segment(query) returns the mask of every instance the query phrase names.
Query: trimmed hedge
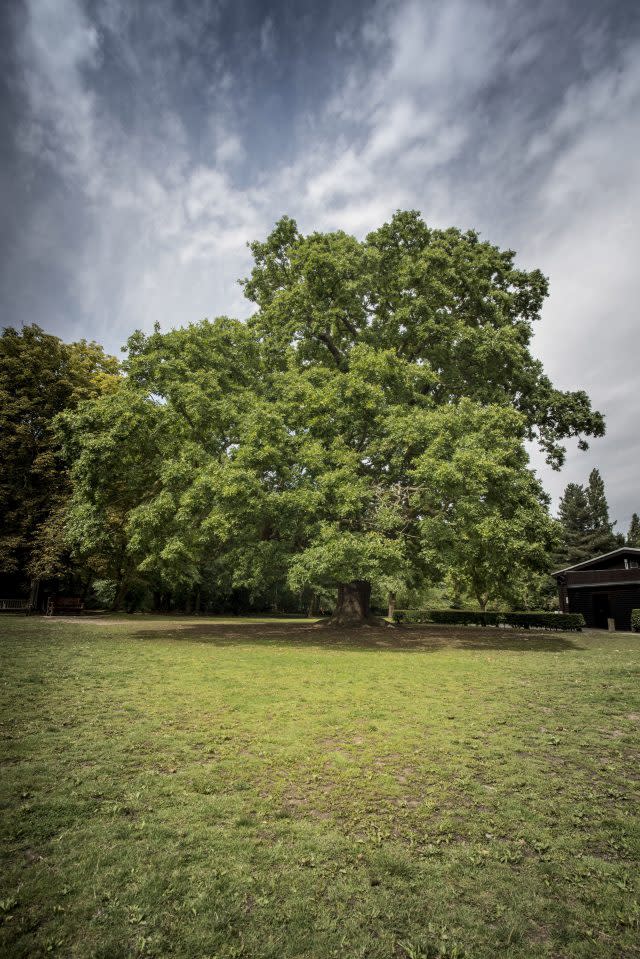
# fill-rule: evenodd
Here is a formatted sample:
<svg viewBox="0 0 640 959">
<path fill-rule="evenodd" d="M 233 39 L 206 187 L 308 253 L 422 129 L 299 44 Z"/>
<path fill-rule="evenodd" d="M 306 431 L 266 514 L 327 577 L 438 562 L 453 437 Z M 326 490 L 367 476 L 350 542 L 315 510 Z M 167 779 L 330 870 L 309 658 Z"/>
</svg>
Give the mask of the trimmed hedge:
<svg viewBox="0 0 640 959">
<path fill-rule="evenodd" d="M 582 614 L 571 614 L 540 612 L 518 612 L 506 613 L 460 610 L 398 610 L 394 615 L 394 621 L 398 623 L 432 623 L 458 625 L 500 626 L 504 625 L 516 628 L 528 629 L 533 628 L 567 631 L 580 631 L 586 623 Z"/>
<path fill-rule="evenodd" d="M 640 632 L 640 609 L 633 609 L 631 612 L 631 626 L 632 630 L 636 632 Z"/>
<path fill-rule="evenodd" d="M 581 631 L 585 624 L 585 620 L 582 614 L 558 613 L 513 612 L 504 614 L 504 622 L 508 625 L 515 627 L 527 629 L 532 628 L 538 628 L 567 631 Z"/>
<path fill-rule="evenodd" d="M 444 624 L 495 626 L 499 625 L 501 615 L 495 612 L 490 612 L 459 610 L 433 610 L 428 613 L 431 622 Z"/>
</svg>

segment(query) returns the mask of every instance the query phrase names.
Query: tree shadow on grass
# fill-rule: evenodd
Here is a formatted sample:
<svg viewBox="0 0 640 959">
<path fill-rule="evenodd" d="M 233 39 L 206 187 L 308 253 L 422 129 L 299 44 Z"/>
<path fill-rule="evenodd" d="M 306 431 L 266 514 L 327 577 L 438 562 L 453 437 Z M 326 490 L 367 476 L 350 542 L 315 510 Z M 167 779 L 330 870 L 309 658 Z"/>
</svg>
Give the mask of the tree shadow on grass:
<svg viewBox="0 0 640 959">
<path fill-rule="evenodd" d="M 240 624 L 184 623 L 178 625 L 169 623 L 160 627 L 155 623 L 147 629 L 139 629 L 131 634 L 134 639 L 205 643 L 217 646 L 252 645 L 289 647 L 319 650 L 335 650 L 393 652 L 434 652 L 446 649 L 458 649 L 482 651 L 555 652 L 579 651 L 585 648 L 566 636 L 547 632 L 535 632 L 475 627 L 445 628 L 433 626 L 404 626 L 396 628 L 333 629 L 318 625 L 247 623 Z"/>
</svg>

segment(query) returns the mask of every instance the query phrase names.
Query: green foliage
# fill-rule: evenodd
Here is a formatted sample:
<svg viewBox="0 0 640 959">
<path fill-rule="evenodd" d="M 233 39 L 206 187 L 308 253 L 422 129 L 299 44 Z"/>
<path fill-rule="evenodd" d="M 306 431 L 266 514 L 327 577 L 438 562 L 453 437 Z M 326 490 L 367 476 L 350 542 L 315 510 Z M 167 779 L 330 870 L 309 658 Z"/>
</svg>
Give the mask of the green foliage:
<svg viewBox="0 0 640 959">
<path fill-rule="evenodd" d="M 562 394 L 554 389 L 527 348 L 547 288 L 540 272 L 525 273 L 514 268 L 513 254 L 479 242 L 476 233 L 430 230 L 414 212 L 400 213 L 361 243 L 343 233 L 302 236 L 292 220 L 282 220 L 264 243 L 252 244 L 255 264 L 244 290 L 260 309 L 251 321 L 276 364 L 304 370 L 326 367 L 325 383 L 346 382 L 337 401 L 348 416 L 340 434 L 360 457 L 352 466 L 344 496 L 352 503 L 360 490 L 370 498 L 347 516 L 325 517 L 320 535 L 293 564 L 294 582 L 345 576 L 344 555 L 335 545 L 342 535 L 361 539 L 358 557 L 371 556 L 370 530 L 377 534 L 376 560 L 351 578 L 401 580 L 411 574 L 438 576 L 452 568 L 482 605 L 498 599 L 534 603 L 559 535 L 547 512 L 547 499 L 527 467 L 522 441 L 536 437 L 555 466 L 564 456 L 559 440 L 568 436 L 601 435 L 603 418 L 591 411 L 585 394 Z M 381 561 L 382 537 L 395 541 Z M 372 516 L 372 484 L 379 502 Z M 332 535 L 324 524 L 333 519 Z"/>
<path fill-rule="evenodd" d="M 401 543 L 390 539 L 375 531 L 366 531 L 358 534 L 340 530 L 337 525 L 321 527 L 314 543 L 293 557 L 289 573 L 289 581 L 292 588 L 299 589 L 310 583 L 318 586 L 356 580 L 379 580 L 405 567 L 405 557 Z"/>
<path fill-rule="evenodd" d="M 0 566 L 3 571 L 31 577 L 63 575 L 69 568 L 64 529 L 66 501 L 69 494 L 67 470 L 53 427 L 59 413 L 77 408 L 84 402 L 108 393 L 115 388 L 118 380 L 118 365 L 115 359 L 106 355 L 99 345 L 84 341 L 68 344 L 32 325 L 19 330 L 5 329 L 0 338 L 0 425 L 3 465 L 0 481 Z"/>
<path fill-rule="evenodd" d="M 414 624 L 428 623 L 458 625 L 495 626 L 503 625 L 525 629 L 534 628 L 565 631 L 580 631 L 585 625 L 584 617 L 580 614 L 571 614 L 523 611 L 507 613 L 469 610 L 398 610 L 394 615 L 394 620 L 399 623 Z"/>
<path fill-rule="evenodd" d="M 609 509 L 605 492 L 604 482 L 598 469 L 594 468 L 590 473 L 586 492 L 590 515 L 589 544 L 593 555 L 598 555 L 612 550 L 620 545 L 624 545 L 624 540 L 620 541 L 619 537 L 613 532 L 613 528 L 616 524 L 609 519 Z"/>
<path fill-rule="evenodd" d="M 502 620 L 502 614 L 496 612 L 472 610 L 397 610 L 394 615 L 394 620 L 401 624 L 424 624 L 428 623 L 443 624 L 497 626 Z"/>
<path fill-rule="evenodd" d="M 570 613 L 541 613 L 524 611 L 504 614 L 504 620 L 507 625 L 519 628 L 540 628 L 567 631 L 581 631 L 585 625 L 584 617 L 580 614 Z"/>
<path fill-rule="evenodd" d="M 631 612 L 631 626 L 633 631 L 640 632 L 640 609 L 633 609 Z"/>
<path fill-rule="evenodd" d="M 158 438 L 162 430 L 162 412 L 131 389 L 127 381 L 123 381 L 117 391 L 97 402 L 85 404 L 79 409 L 62 417 L 59 422 L 59 435 L 68 460 L 72 463 L 73 492 L 67 513 L 67 536 L 74 553 L 98 578 L 118 582 L 117 606 L 122 599 L 136 565 L 129 553 L 130 537 L 128 523 L 131 512 L 142 505 L 154 486 L 160 461 Z"/>
<path fill-rule="evenodd" d="M 528 350 L 533 326 L 547 289 L 542 274 L 515 268 L 512 254 L 480 242 L 474 233 L 430 230 L 415 213 L 401 213 L 361 242 L 342 232 L 301 236 L 294 221 L 284 217 L 265 241 L 252 244 L 254 267 L 243 288 L 258 310 L 247 324 L 223 318 L 148 337 L 139 332 L 130 337 L 125 379 L 117 393 L 66 416 L 61 428 L 73 468 L 74 491 L 68 529 L 75 550 L 99 576 L 125 584 L 141 576 L 155 589 L 188 590 L 213 582 L 221 591 L 242 589 L 255 598 L 280 585 L 307 595 L 357 580 L 393 591 L 439 581 L 454 566 L 482 605 L 499 599 L 531 604 L 556 536 L 544 493 L 529 468 L 523 441 L 536 437 L 555 466 L 562 462 L 562 438 L 601 434 L 604 425 L 583 394 L 556 392 Z"/>
<path fill-rule="evenodd" d="M 118 591 L 118 584 L 115 580 L 101 579 L 95 579 L 92 586 L 97 602 L 100 607 L 111 608 L 113 607 Z"/>
<path fill-rule="evenodd" d="M 569 482 L 560 501 L 558 517 L 562 527 L 563 535 L 563 549 L 558 553 L 557 565 L 573 565 L 590 558 L 589 534 L 591 517 L 585 489 L 581 485 Z"/>
<path fill-rule="evenodd" d="M 626 545 L 633 547 L 640 548 L 640 516 L 634 512 L 632 516 L 627 536 Z"/>
<path fill-rule="evenodd" d="M 539 271 L 525 272 L 515 268 L 513 251 L 501 251 L 471 232 L 429 229 L 416 211 L 400 212 L 361 243 L 342 232 L 301 236 L 294 221 L 284 217 L 264 242 L 251 244 L 255 265 L 244 285 L 246 296 L 260 308 L 251 323 L 280 363 L 290 347 L 301 364 L 321 363 L 330 368 L 348 369 L 353 348 L 364 343 L 377 350 L 386 350 L 434 374 L 424 388 L 439 405 L 466 397 L 482 405 L 513 407 L 523 415 L 528 436 L 537 438 L 555 467 L 563 463 L 564 451 L 559 440 L 576 435 L 584 448 L 586 436 L 604 434 L 602 415 L 593 411 L 584 392 L 562 393 L 554 388 L 529 350 L 534 325 L 547 292 L 547 282 Z"/>
<path fill-rule="evenodd" d="M 228 468 L 245 430 L 258 439 L 261 406 L 252 382 L 258 353 L 244 324 L 223 318 L 215 322 L 147 337 L 139 333 L 130 338 L 125 380 L 116 392 L 61 418 L 60 431 L 67 454 L 72 461 L 74 490 L 70 508 L 69 535 L 75 550 L 99 576 L 119 582 L 116 606 L 142 575 L 151 585 L 176 588 L 199 583 L 215 566 L 216 547 L 225 536 L 239 544 L 243 528 L 266 520 L 255 515 L 260 505 L 252 501 L 247 470 Z M 269 420 L 263 417 L 260 446 L 263 463 L 275 449 L 267 443 Z M 258 548 L 253 558 L 256 569 L 273 559 Z M 233 520 L 224 507 L 229 498 L 240 505 Z"/>
<path fill-rule="evenodd" d="M 624 542 L 612 531 L 615 523 L 610 521 L 604 484 L 600 472 L 594 468 L 590 474 L 587 488 L 575 483 L 568 484 L 559 505 L 559 520 L 562 531 L 562 545 L 556 556 L 556 566 L 572 565 L 613 550 Z"/>
<path fill-rule="evenodd" d="M 458 589 L 473 596 L 483 609 L 489 603 L 505 602 L 513 605 L 526 599 L 533 605 L 533 598 L 548 569 L 549 555 L 558 540 L 556 525 L 548 514 L 548 499 L 527 466 L 527 460 L 518 431 L 518 415 L 494 408 L 476 408 L 466 400 L 443 410 L 446 426 L 433 436 L 428 450 L 421 458 L 415 473 L 430 491 L 421 527 L 430 566 L 443 572 L 453 570 Z M 444 518 L 438 504 L 452 501 Z"/>
</svg>

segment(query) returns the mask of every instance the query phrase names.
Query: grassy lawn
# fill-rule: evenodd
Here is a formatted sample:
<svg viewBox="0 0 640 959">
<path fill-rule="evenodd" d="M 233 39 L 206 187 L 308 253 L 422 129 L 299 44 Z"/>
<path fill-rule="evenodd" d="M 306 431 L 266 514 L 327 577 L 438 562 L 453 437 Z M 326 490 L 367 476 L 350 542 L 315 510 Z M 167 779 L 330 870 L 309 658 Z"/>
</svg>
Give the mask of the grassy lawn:
<svg viewBox="0 0 640 959">
<path fill-rule="evenodd" d="M 640 637 L 627 634 L 530 635 L 472 628 L 412 627 L 352 635 L 329 632 L 301 622 L 218 621 L 141 618 L 66 621 L 7 617 L 0 620 L 2 717 L 0 955 L 8 957 L 173 957 L 275 959 L 474 957 L 640 957 L 638 778 Z"/>
</svg>

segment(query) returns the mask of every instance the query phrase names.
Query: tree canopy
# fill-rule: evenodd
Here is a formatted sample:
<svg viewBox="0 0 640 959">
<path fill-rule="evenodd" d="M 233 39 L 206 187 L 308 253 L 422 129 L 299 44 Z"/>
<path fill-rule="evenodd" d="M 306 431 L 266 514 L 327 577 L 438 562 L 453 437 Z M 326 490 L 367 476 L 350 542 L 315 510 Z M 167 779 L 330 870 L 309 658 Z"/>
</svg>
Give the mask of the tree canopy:
<svg viewBox="0 0 640 959">
<path fill-rule="evenodd" d="M 635 512 L 634 512 L 631 519 L 626 541 L 626 545 L 638 548 L 640 548 L 640 516 Z"/>
<path fill-rule="evenodd" d="M 555 468 L 564 463 L 563 439 L 576 436 L 581 449 L 587 446 L 586 437 L 604 435 L 604 418 L 592 409 L 584 391 L 564 392 L 555 388 L 530 350 L 533 327 L 548 291 L 547 279 L 537 270 L 528 272 L 515 268 L 515 254 L 482 241 L 474 231 L 429 229 L 416 211 L 400 212 L 361 242 L 342 232 L 301 236 L 294 221 L 283 217 L 265 241 L 250 244 L 255 263 L 250 277 L 243 282 L 246 296 L 259 307 L 251 322 L 275 362 L 282 362 L 291 351 L 300 365 L 318 363 L 344 371 L 349 367 L 351 351 L 358 345 L 389 351 L 412 366 L 424 367 L 431 376 L 420 388 L 440 406 L 466 397 L 482 405 L 512 406 L 522 415 L 527 437 L 538 441 Z"/>
<path fill-rule="evenodd" d="M 116 387 L 119 364 L 97 344 L 83 341 L 67 344 L 33 324 L 18 330 L 6 328 L 0 337 L 0 434 L 2 438 L 2 471 L 0 479 L 0 569 L 21 579 L 64 572 L 67 549 L 62 518 L 69 494 L 68 473 L 55 435 L 54 420 L 59 413 L 77 408 L 82 402 L 101 396 Z"/>
<path fill-rule="evenodd" d="M 587 559 L 592 555 L 589 540 L 589 534 L 591 523 L 591 515 L 586 492 L 583 486 L 576 483 L 568 483 L 560 502 L 558 516 L 562 527 L 563 537 L 562 547 L 558 554 L 557 565 L 572 565 Z"/>
<path fill-rule="evenodd" d="M 516 269 L 513 254 L 480 241 L 476 233 L 430 229 L 415 212 L 401 213 L 361 242 L 343 232 L 302 236 L 293 220 L 283 217 L 265 241 L 251 244 L 255 267 L 242 285 L 257 309 L 247 324 L 227 318 L 130 338 L 124 376 L 116 391 L 65 413 L 60 427 L 75 483 L 68 526 L 75 551 L 96 569 L 122 583 L 141 574 L 157 585 L 196 586 L 209 578 L 254 592 L 280 581 L 293 590 L 339 588 L 338 622 L 367 618 L 372 585 L 440 578 L 455 564 L 482 604 L 509 597 L 544 568 L 556 534 L 545 494 L 528 465 L 524 440 L 536 439 L 555 468 L 564 461 L 563 439 L 602 435 L 605 425 L 583 392 L 564 393 L 554 388 L 528 347 L 548 287 L 542 274 Z"/>
<path fill-rule="evenodd" d="M 616 524 L 610 520 L 604 482 L 598 469 L 594 468 L 591 472 L 586 487 L 573 483 L 568 484 L 560 501 L 558 515 L 562 530 L 562 546 L 557 555 L 557 564 L 572 565 L 594 556 L 601 555 L 624 544 L 624 538 L 614 533 L 613 528 Z"/>
</svg>

